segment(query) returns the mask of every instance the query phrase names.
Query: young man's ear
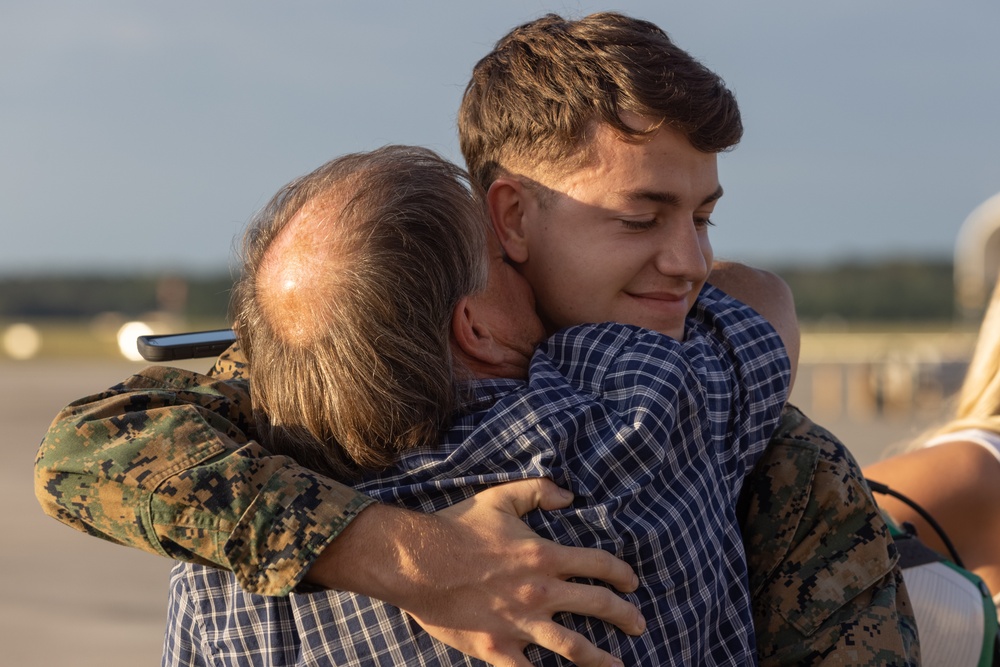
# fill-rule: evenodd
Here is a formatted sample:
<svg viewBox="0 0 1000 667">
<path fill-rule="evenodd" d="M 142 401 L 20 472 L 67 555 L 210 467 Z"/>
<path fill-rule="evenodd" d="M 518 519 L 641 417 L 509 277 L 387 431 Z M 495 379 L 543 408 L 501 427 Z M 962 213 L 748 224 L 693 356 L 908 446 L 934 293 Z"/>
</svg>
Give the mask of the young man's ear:
<svg viewBox="0 0 1000 667">
<path fill-rule="evenodd" d="M 501 177 L 494 181 L 487 192 L 487 205 L 494 230 L 508 258 L 515 263 L 523 263 L 529 258 L 525 236 L 524 220 L 529 204 L 527 191 L 519 180 L 508 177 Z"/>
</svg>

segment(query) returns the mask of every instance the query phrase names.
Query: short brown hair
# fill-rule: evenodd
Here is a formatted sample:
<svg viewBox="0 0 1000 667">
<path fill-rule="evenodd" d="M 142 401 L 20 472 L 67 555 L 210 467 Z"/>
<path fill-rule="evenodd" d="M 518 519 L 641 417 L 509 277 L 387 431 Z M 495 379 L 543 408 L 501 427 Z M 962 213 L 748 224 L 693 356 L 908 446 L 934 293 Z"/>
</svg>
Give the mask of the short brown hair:
<svg viewBox="0 0 1000 667">
<path fill-rule="evenodd" d="M 511 167 L 574 166 L 573 160 L 580 157 L 594 123 L 608 124 L 626 139 L 648 133 L 628 126 L 622 119 L 622 112 L 635 113 L 682 132 L 696 149 L 714 154 L 737 145 L 743 133 L 737 101 L 722 79 L 674 44 L 666 33 L 651 23 L 611 12 L 594 14 L 573 22 L 552 13 L 511 30 L 475 67 L 460 108 L 458 120 L 461 149 L 473 180 L 487 190 L 501 171 Z"/>
<path fill-rule="evenodd" d="M 244 272 L 234 292 L 234 316 L 239 337 L 249 361 L 253 402 L 261 434 L 276 452 L 292 455 L 302 464 L 344 477 L 362 468 L 377 469 L 392 463 L 398 451 L 435 440 L 455 406 L 456 384 L 450 345 L 450 318 L 459 298 L 483 290 L 488 275 L 485 212 L 482 201 L 461 169 L 426 149 L 390 145 L 375 152 L 343 156 L 286 185 L 253 220 L 244 240 Z M 291 297 L 275 289 L 275 276 L 282 279 L 283 261 L 306 266 L 307 282 Z M 294 246 L 291 256 L 282 249 Z"/>
</svg>

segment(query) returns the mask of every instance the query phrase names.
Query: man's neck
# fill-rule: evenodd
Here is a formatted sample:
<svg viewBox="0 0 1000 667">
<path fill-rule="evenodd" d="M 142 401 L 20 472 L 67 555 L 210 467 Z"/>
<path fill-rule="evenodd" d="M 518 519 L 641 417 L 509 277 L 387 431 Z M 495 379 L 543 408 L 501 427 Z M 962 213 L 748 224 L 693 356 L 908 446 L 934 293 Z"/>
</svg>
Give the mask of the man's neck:
<svg viewBox="0 0 1000 667">
<path fill-rule="evenodd" d="M 456 364 L 464 367 L 475 379 L 526 379 L 528 374 L 528 367 L 530 360 L 525 358 L 521 355 L 512 354 L 497 362 L 476 358 L 464 353 L 458 346 L 453 346 L 453 352 Z"/>
</svg>

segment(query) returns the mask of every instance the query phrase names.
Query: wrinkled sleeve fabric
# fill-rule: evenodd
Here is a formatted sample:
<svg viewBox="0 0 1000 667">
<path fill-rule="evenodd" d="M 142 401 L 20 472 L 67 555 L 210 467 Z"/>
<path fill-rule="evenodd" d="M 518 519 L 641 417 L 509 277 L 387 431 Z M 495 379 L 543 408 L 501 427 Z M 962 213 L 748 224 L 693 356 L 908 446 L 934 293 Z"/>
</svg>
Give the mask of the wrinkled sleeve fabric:
<svg viewBox="0 0 1000 667">
<path fill-rule="evenodd" d="M 288 457 L 273 455 L 254 440 L 248 389 L 237 353 L 224 355 L 210 376 L 173 368 L 152 367 L 103 392 L 75 401 L 57 415 L 39 447 L 35 465 L 35 494 L 46 514 L 87 534 L 163 556 L 232 570 L 245 591 L 263 595 L 286 595 L 295 588 L 319 553 L 372 500 L 341 484 L 299 466 Z"/>
<path fill-rule="evenodd" d="M 792 665 L 917 666 L 920 660 L 916 623 L 900 570 L 896 548 L 856 461 L 842 443 L 791 405 L 786 407 L 779 427 L 743 489 L 740 512 L 749 571 L 754 620 L 761 666 Z"/>
</svg>

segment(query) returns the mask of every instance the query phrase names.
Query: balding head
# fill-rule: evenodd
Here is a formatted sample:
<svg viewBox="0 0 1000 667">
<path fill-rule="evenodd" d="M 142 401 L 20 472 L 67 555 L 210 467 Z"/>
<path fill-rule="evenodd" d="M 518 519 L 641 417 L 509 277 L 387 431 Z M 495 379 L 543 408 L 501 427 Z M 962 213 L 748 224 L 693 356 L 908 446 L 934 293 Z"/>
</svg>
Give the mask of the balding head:
<svg viewBox="0 0 1000 667">
<path fill-rule="evenodd" d="M 344 156 L 287 185 L 253 221 L 245 241 L 245 267 L 234 296 L 237 330 L 250 363 L 255 411 L 270 443 L 304 463 L 343 475 L 358 466 L 376 468 L 390 464 L 400 450 L 434 440 L 455 406 L 456 386 L 448 333 L 451 314 L 458 300 L 483 289 L 487 276 L 485 212 L 479 198 L 473 194 L 463 171 L 427 150 L 404 147 L 387 147 L 371 153 Z"/>
<path fill-rule="evenodd" d="M 295 213 L 265 251 L 256 279 L 256 289 L 262 313 L 277 337 L 293 347 L 314 345 L 329 327 L 331 310 L 343 285 L 342 276 L 350 269 L 344 264 L 353 249 L 349 241 L 350 231 L 343 228 L 341 210 L 345 196 L 350 197 L 349 183 L 339 183 L 338 188 L 346 192 L 332 192 L 326 197 L 309 201 Z"/>
</svg>

